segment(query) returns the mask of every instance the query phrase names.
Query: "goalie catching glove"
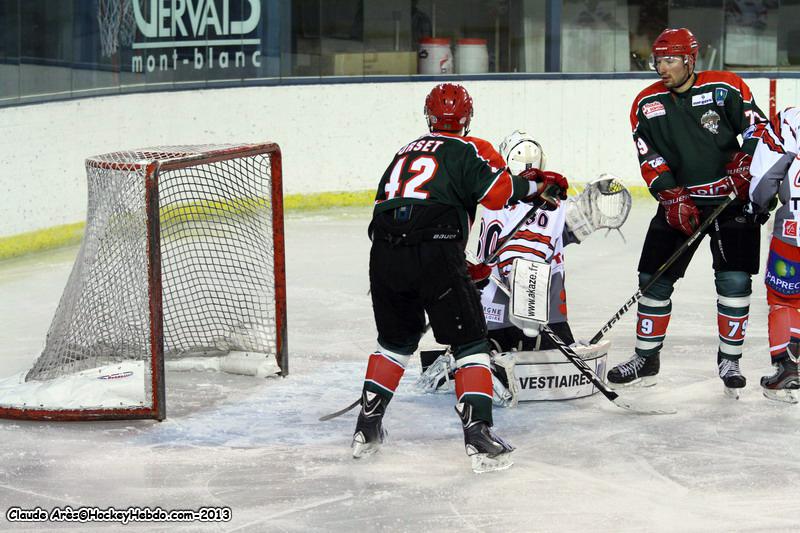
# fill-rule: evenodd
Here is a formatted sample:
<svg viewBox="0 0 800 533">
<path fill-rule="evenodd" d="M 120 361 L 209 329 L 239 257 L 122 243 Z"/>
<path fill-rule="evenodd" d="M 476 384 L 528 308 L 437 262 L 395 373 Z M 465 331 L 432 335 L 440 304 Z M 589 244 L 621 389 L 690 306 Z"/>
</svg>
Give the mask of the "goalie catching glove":
<svg viewBox="0 0 800 533">
<path fill-rule="evenodd" d="M 673 228 L 689 236 L 693 233 L 699 225 L 699 211 L 691 198 L 688 190 L 684 187 L 676 187 L 658 192 L 656 196 L 661 205 L 664 209 L 667 223 Z"/>
<path fill-rule="evenodd" d="M 558 173 L 549 171 L 545 171 L 535 168 L 530 168 L 521 172 L 519 176 L 532 182 L 531 193 L 523 199 L 524 202 L 533 203 L 537 202 L 541 203 L 543 208 L 547 210 L 553 210 L 557 208 L 559 204 L 559 200 L 566 200 L 569 186 L 567 179 L 562 175 Z M 532 184 L 536 184 L 535 188 Z"/>
<path fill-rule="evenodd" d="M 582 242 L 597 229 L 617 230 L 622 234 L 620 229 L 627 219 L 632 205 L 632 196 L 620 179 L 613 175 L 605 173 L 588 183 L 579 195 L 570 197 L 567 201 L 566 218 L 566 227 L 576 242 Z"/>
</svg>

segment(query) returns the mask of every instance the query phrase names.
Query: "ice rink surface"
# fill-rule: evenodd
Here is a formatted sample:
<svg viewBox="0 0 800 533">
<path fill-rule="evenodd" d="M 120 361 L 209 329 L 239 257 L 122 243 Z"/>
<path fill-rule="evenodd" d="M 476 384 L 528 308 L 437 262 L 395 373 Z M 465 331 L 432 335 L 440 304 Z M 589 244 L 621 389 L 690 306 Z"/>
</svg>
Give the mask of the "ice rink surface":
<svg viewBox="0 0 800 533">
<path fill-rule="evenodd" d="M 93 423 L 51 423 L 0 421 L 0 530 L 233 531 L 799 531 L 800 523 L 800 406 L 769 402 L 761 396 L 758 378 L 769 371 L 765 293 L 760 274 L 755 278 L 751 316 L 742 365 L 749 384 L 738 402 L 724 396 L 716 370 L 716 312 L 710 252 L 705 242 L 673 297 L 673 316 L 664 350 L 659 384 L 653 388 L 621 392 L 626 396 L 675 406 L 679 414 L 668 416 L 638 416 L 617 408 L 600 395 L 570 401 L 525 403 L 514 409 L 495 409 L 496 430 L 518 448 L 511 470 L 480 475 L 471 473 L 451 395 L 423 395 L 411 387 L 419 372 L 418 358 L 413 358 L 385 419 L 391 438 L 378 455 L 357 462 L 348 455 L 356 411 L 323 424 L 317 417 L 351 403 L 359 393 L 368 355 L 376 343 L 367 280 L 369 209 L 350 209 L 288 215 L 286 223 L 290 367 L 289 378 L 262 379 L 211 373 L 167 373 L 167 420 Z M 627 245 L 616 235 L 593 234 L 584 244 L 566 248 L 569 315 L 576 337 L 589 338 L 635 292 L 636 266 L 647 223 L 656 204 L 638 200 L 624 229 Z M 28 369 L 38 354 L 77 250 L 72 248 L 0 263 L 0 378 Z M 233 510 L 231 522 L 207 524 L 24 524 L 5 521 L 8 507 L 51 509 L 66 506 L 158 506 L 166 510 L 228 505 Z M 611 330 L 611 365 L 632 355 L 634 310 Z M 428 336 L 422 345 L 435 345 Z"/>
</svg>

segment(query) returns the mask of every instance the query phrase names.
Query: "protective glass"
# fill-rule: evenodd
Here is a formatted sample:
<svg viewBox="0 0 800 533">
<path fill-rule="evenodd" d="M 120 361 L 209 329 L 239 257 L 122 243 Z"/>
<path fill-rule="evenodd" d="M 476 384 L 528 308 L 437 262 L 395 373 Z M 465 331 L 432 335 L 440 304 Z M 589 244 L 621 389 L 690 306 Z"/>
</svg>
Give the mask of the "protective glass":
<svg viewBox="0 0 800 533">
<path fill-rule="evenodd" d="M 651 54 L 649 58 L 649 66 L 651 70 L 657 70 L 658 65 L 663 62 L 667 67 L 671 67 L 683 62 L 684 58 L 681 56 L 656 56 Z"/>
</svg>

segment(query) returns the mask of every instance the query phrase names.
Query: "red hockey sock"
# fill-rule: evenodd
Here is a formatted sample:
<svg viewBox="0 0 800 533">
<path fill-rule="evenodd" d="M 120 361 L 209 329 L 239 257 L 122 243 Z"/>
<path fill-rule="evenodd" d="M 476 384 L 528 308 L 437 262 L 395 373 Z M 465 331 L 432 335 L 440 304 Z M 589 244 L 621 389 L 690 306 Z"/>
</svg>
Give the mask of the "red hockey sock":
<svg viewBox="0 0 800 533">
<path fill-rule="evenodd" d="M 364 389 L 383 395 L 390 399 L 400 382 L 406 366 L 410 358 L 410 355 L 397 354 L 383 348 L 379 347 L 380 348 L 370 355 L 365 378 Z"/>
<path fill-rule="evenodd" d="M 455 374 L 456 395 L 459 402 L 469 403 L 474 407 L 473 415 L 476 419 L 480 419 L 492 424 L 492 399 L 493 389 L 489 354 L 482 353 L 466 356 L 456 360 L 457 368 Z"/>
<path fill-rule="evenodd" d="M 639 302 L 637 310 L 637 321 L 636 330 L 637 338 L 635 348 L 636 354 L 647 356 L 659 352 L 663 343 L 671 316 L 671 300 L 658 300 L 647 297 L 642 297 Z"/>
<path fill-rule="evenodd" d="M 773 359 L 785 355 L 787 347 L 790 342 L 800 342 L 800 312 L 797 308 L 774 304 L 770 306 L 768 318 L 768 330 L 770 349 L 770 354 Z"/>
<path fill-rule="evenodd" d="M 750 295 L 730 297 L 718 294 L 717 299 L 718 318 L 719 352 L 720 357 L 737 358 L 742 356 L 743 345 L 749 318 Z"/>
</svg>

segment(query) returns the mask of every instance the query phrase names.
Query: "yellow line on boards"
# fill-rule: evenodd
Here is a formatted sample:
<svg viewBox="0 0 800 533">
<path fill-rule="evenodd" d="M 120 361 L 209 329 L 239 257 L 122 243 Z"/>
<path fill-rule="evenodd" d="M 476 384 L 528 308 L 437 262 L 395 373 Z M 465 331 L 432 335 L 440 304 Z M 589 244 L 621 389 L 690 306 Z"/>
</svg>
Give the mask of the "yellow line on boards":
<svg viewBox="0 0 800 533">
<path fill-rule="evenodd" d="M 5 237 L 0 237 L 0 261 L 28 254 L 76 244 L 80 242 L 83 234 L 85 223 L 81 222 L 52 227 Z M 286 195 L 284 199 L 284 210 L 289 211 L 308 211 L 340 207 L 369 206 L 373 204 L 375 194 L 373 190 L 351 192 L 327 192 L 307 194 L 294 194 Z M 633 197 L 639 199 L 652 199 L 645 186 L 633 186 L 628 188 Z M 575 195 L 582 187 L 580 183 L 577 188 L 572 187 L 570 193 Z"/>
</svg>

